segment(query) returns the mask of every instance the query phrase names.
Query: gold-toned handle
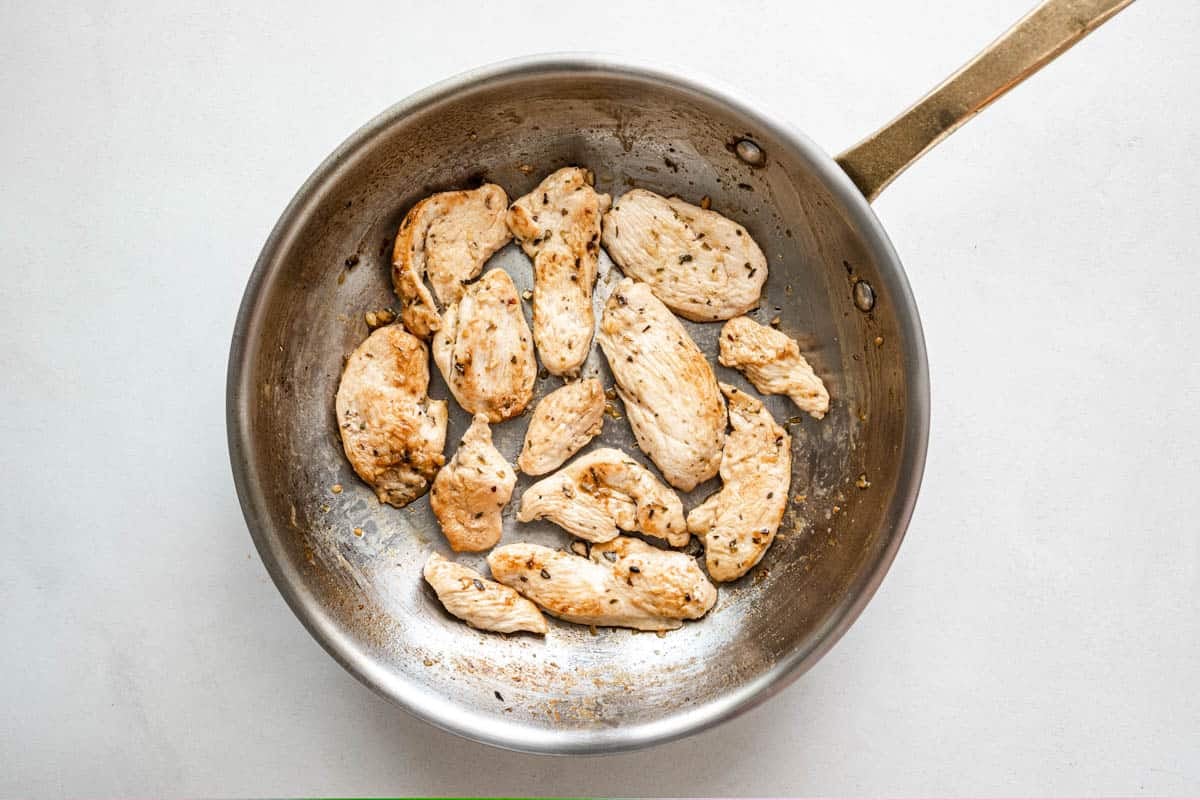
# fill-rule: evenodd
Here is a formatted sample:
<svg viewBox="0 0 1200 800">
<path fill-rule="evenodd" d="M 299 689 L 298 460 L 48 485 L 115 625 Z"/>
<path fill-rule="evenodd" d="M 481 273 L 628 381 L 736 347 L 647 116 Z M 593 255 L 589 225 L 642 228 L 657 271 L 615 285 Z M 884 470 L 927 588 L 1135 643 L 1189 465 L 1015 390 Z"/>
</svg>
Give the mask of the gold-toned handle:
<svg viewBox="0 0 1200 800">
<path fill-rule="evenodd" d="M 992 102 L 1041 68 L 1134 0 L 1046 0 L 947 80 L 882 128 L 838 156 L 836 160 L 869 201 L 873 201 L 890 182 L 923 154 Z"/>
</svg>

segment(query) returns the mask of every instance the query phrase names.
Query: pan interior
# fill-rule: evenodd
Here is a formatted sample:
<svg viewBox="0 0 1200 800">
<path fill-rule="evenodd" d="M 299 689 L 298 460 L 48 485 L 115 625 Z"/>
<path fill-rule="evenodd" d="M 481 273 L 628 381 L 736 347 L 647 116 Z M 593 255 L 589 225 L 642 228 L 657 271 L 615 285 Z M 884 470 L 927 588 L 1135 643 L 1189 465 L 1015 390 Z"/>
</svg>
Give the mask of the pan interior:
<svg viewBox="0 0 1200 800">
<path fill-rule="evenodd" d="M 234 345 L 231 414 L 235 469 L 252 532 L 283 593 L 331 652 L 374 688 L 438 724 L 486 741 L 525 749 L 570 751 L 620 748 L 675 735 L 720 717 L 819 655 L 840 631 L 839 622 L 875 584 L 901 534 L 911 493 L 912 421 L 906 414 L 912 385 L 914 319 L 898 319 L 893 299 L 898 273 L 814 165 L 822 156 L 787 133 L 706 94 L 656 76 L 618 70 L 549 68 L 505 73 L 425 95 L 383 116 L 344 146 L 302 191 L 268 244 L 245 302 Z M 481 634 L 447 616 L 420 577 L 421 564 L 434 549 L 487 573 L 482 555 L 450 555 L 425 497 L 402 510 L 379 504 L 343 458 L 332 409 L 343 360 L 368 334 L 364 312 L 397 306 L 388 279 L 392 239 L 407 208 L 430 192 L 496 182 L 515 200 L 555 168 L 580 164 L 594 170 L 598 190 L 617 196 L 635 185 L 696 203 L 709 196 L 713 208 L 743 224 L 768 255 L 770 273 L 761 307 L 753 316 L 794 336 L 831 391 L 834 407 L 823 422 L 804 416 L 784 397 L 766 397 L 766 406 L 793 434 L 793 497 L 777 539 L 761 565 L 740 581 L 720 586 L 720 601 L 706 619 L 665 635 L 552 623 L 546 638 Z M 506 515 L 503 543 L 525 540 L 564 547 L 569 537 L 550 523 L 517 524 L 514 509 L 530 478 L 522 475 Z M 725 381 L 750 389 L 740 374 L 716 365 L 717 324 L 684 323 Z M 648 463 L 633 443 L 626 419 L 609 417 L 594 446 L 617 446 Z M 531 288 L 531 265 L 513 244 L 488 264 L 508 270 L 521 290 Z M 528 417 L 493 426 L 497 448 L 515 463 Z M 734 143 L 742 137 L 754 140 L 765 153 L 765 165 L 754 168 L 739 160 Z M 860 279 L 872 284 L 878 301 L 868 314 L 855 307 L 853 288 Z M 447 457 L 470 421 L 452 402 Z M 583 371 L 613 383 L 597 347 Z M 720 486 L 715 479 L 682 498 L 689 509 Z M 552 376 L 537 380 L 538 398 L 562 383 Z M 435 368 L 431 395 L 450 398 Z"/>
</svg>

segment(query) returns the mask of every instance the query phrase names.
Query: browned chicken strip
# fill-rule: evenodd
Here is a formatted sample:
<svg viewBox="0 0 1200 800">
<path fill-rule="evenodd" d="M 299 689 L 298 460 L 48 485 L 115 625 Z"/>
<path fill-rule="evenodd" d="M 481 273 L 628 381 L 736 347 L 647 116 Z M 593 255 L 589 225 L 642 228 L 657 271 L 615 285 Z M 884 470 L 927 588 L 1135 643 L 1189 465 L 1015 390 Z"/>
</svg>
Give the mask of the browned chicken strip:
<svg viewBox="0 0 1200 800">
<path fill-rule="evenodd" d="M 428 352 L 424 343 L 398 325 L 390 325 L 376 330 L 351 354 L 344 369 L 335 402 L 336 413 L 344 449 L 351 464 L 360 478 L 373 487 L 380 501 L 401 507 L 424 494 L 438 469 L 444 462 L 443 450 L 447 423 L 447 406 L 445 401 L 430 400 L 427 396 L 429 378 Z"/>
<path fill-rule="evenodd" d="M 474 570 L 447 560 L 434 552 L 429 557 L 423 569 L 424 578 L 429 583 L 448 612 L 477 629 L 505 633 L 524 631 L 545 635 L 548 626 L 545 619 L 534 603 L 522 597 L 513 589 L 485 578 Z"/>
<path fill-rule="evenodd" d="M 618 536 L 618 530 L 637 531 L 666 540 L 671 546 L 683 546 L 689 538 L 680 500 L 672 490 L 657 480 L 649 470 L 621 451 L 611 448 L 600 448 L 582 456 L 558 472 L 530 486 L 522 495 L 518 520 L 524 522 L 540 519 L 548 519 L 578 537 L 594 542 L 605 542 Z"/>
<path fill-rule="evenodd" d="M 476 282 L 468 285 L 460 301 L 447 309 L 432 344 L 433 358 L 457 402 L 471 414 L 485 414 L 490 422 L 495 423 L 521 414 L 532 397 L 536 371 L 532 338 L 523 314 L 515 286 L 505 270 L 492 269 Z"/>
<path fill-rule="evenodd" d="M 716 589 L 707 579 L 693 558 L 677 551 L 661 550 L 634 539 L 622 537 L 604 545 L 593 545 L 591 558 L 528 543 L 499 546 L 488 555 L 488 562 L 495 579 L 512 587 L 531 600 L 547 613 L 564 620 L 581 624 L 627 627 L 643 630 L 667 630 L 681 627 L 682 620 L 701 618 L 716 602 Z"/>
<path fill-rule="evenodd" d="M 735 318 L 726 323 L 721 331 L 719 360 L 720 364 L 740 370 L 759 392 L 766 394 L 786 394 L 801 409 L 817 419 L 823 418 L 830 408 L 830 396 L 824 384 L 801 354 L 797 343 L 785 334 L 744 316 Z"/>
<path fill-rule="evenodd" d="M 602 431 L 605 398 L 602 383 L 597 378 L 590 378 L 565 385 L 545 396 L 536 406 L 525 435 L 523 447 L 517 461 L 518 467 L 528 475 L 541 475 L 556 469 Z"/>
<path fill-rule="evenodd" d="M 486 184 L 477 189 L 445 192 L 433 195 L 417 203 L 404 218 L 394 245 L 392 271 L 394 288 L 402 302 L 401 320 L 411 332 L 425 338 L 441 326 L 437 303 L 445 306 L 457 302 L 463 293 L 463 283 L 478 275 L 486 261 L 511 239 L 505 220 L 508 198 L 502 187 Z M 432 288 L 432 295 L 423 281 L 427 277 Z"/>
<path fill-rule="evenodd" d="M 758 563 L 772 543 L 786 508 L 791 474 L 791 440 L 786 431 L 778 425 L 760 401 L 728 384 L 720 384 L 727 401 L 732 430 L 726 439 L 720 471 L 723 488 L 690 512 L 687 521 L 690 532 L 705 538 L 707 569 L 715 582 L 736 580 Z"/>
<path fill-rule="evenodd" d="M 516 473 L 494 446 L 486 415 L 477 413 L 450 462 L 438 472 L 431 489 L 431 506 L 452 549 L 475 552 L 487 550 L 498 542 L 502 533 L 501 512 L 510 499 L 516 480 Z"/>
<path fill-rule="evenodd" d="M 715 604 L 717 593 L 711 582 L 705 579 L 694 558 L 685 553 L 660 549 L 633 537 L 621 536 L 608 542 L 586 545 L 585 553 L 595 563 L 609 566 L 639 606 L 661 616 L 675 618 L 684 610 L 683 619 L 693 619 L 702 616 Z"/>
<path fill-rule="evenodd" d="M 574 375 L 589 353 L 594 326 L 592 293 L 597 273 L 601 219 L 611 204 L 610 196 L 593 191 L 591 173 L 578 167 L 566 167 L 550 175 L 532 192 L 513 203 L 508 215 L 508 226 L 534 262 L 533 317 L 533 335 L 543 364 L 550 373 L 561 375 Z"/>
<path fill-rule="evenodd" d="M 610 208 L 610 195 L 594 192 L 591 173 L 579 167 L 566 167 L 551 174 L 532 192 L 514 202 L 508 213 L 508 226 L 534 264 L 533 315 L 533 335 L 542 363 L 549 372 L 558 375 L 574 375 L 588 355 L 594 328 L 592 293 L 597 274 L 602 214 Z"/>
<path fill-rule="evenodd" d="M 603 244 L 608 253 L 625 274 L 648 284 L 656 296 L 675 312 L 694 322 L 728 319 L 758 306 L 762 287 L 767 276 L 767 261 L 762 251 L 741 225 L 716 213 L 687 203 L 677 198 L 665 198 L 644 189 L 635 189 L 621 196 L 603 219 Z"/>
<path fill-rule="evenodd" d="M 653 460 L 670 484 L 686 492 L 718 472 L 726 424 L 725 410 L 711 366 L 678 320 L 645 284 L 626 278 L 618 283 L 606 303 L 597 338 L 611 368 L 632 429 L 641 449 Z"/>
</svg>

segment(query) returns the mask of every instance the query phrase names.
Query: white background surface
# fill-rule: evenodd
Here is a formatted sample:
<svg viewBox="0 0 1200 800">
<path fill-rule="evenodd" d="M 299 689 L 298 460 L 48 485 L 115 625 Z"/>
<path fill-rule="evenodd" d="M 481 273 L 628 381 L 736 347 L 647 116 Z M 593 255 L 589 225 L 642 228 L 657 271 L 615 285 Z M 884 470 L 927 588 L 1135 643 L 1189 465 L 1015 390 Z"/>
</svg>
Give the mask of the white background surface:
<svg viewBox="0 0 1200 800">
<path fill-rule="evenodd" d="M 245 279 L 271 226 L 305 176 L 344 136 L 388 105 L 427 84 L 474 65 L 535 50 L 587 48 L 652 59 L 723 77 L 836 153 L 917 97 L 1024 13 L 1028 1 L 759 4 L 743 2 L 483 4 L 340 3 L 322 10 L 265 1 L 175 11 L 159 5 L 0 3 L 0 334 L 0 439 L 0 795 L 203 795 L 412 793 L 695 794 L 1174 794 L 1200 791 L 1200 308 L 1195 290 L 1200 231 L 1199 5 L 1183 0 L 1138 3 L 951 138 L 890 188 L 876 206 L 910 272 L 928 336 L 933 392 L 933 434 L 924 491 L 899 560 L 860 622 L 813 671 L 766 706 L 703 736 L 631 755 L 586 759 L 517 756 L 462 741 L 403 715 L 351 679 L 308 637 L 276 592 L 252 548 L 235 499 L 226 452 L 223 407 L 227 345 Z"/>
</svg>

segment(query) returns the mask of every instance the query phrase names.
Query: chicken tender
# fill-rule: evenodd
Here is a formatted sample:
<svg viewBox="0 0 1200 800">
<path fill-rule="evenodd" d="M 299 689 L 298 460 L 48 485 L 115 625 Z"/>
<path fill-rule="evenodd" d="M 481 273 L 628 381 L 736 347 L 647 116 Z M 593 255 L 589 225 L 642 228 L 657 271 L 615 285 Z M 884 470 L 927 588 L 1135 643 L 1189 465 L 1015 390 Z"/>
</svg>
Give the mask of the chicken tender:
<svg viewBox="0 0 1200 800">
<path fill-rule="evenodd" d="M 701 618 L 716 602 L 716 589 L 704 575 L 693 558 L 677 551 L 661 550 L 627 537 L 621 537 L 605 545 L 593 545 L 591 558 L 532 544 L 520 543 L 497 547 L 487 558 L 495 579 L 515 589 L 538 605 L 545 612 L 564 620 L 581 624 L 628 627 L 643 630 L 667 630 L 681 627 L 682 620 Z"/>
<path fill-rule="evenodd" d="M 633 537 L 621 536 L 608 542 L 588 545 L 585 550 L 589 559 L 595 563 L 608 566 L 620 582 L 624 582 L 630 595 L 635 598 L 639 606 L 661 616 L 675 618 L 681 615 L 686 619 L 693 619 L 703 615 L 715 604 L 717 593 L 711 582 L 705 579 L 694 558 L 686 553 L 661 549 Z"/>
<path fill-rule="evenodd" d="M 707 569 L 714 582 L 736 580 L 758 563 L 772 543 L 786 509 L 791 475 L 791 440 L 786 431 L 778 425 L 760 401 L 728 384 L 720 384 L 727 400 L 732 431 L 726 439 L 720 470 L 723 487 L 688 514 L 687 523 L 690 532 L 705 539 Z"/>
<path fill-rule="evenodd" d="M 609 541 L 618 536 L 618 530 L 637 531 L 665 540 L 672 546 L 683 546 L 689 539 L 681 502 L 675 493 L 656 479 L 650 471 L 621 451 L 611 448 L 601 448 L 585 454 L 558 472 L 530 486 L 522 496 L 518 520 L 524 522 L 540 519 L 548 519 L 578 537 L 594 542 Z"/>
<path fill-rule="evenodd" d="M 602 431 L 605 399 L 602 383 L 597 379 L 591 378 L 565 385 L 545 396 L 536 406 L 525 435 L 523 447 L 517 461 L 518 467 L 528 475 L 541 475 L 558 468 Z"/>
<path fill-rule="evenodd" d="M 593 190 L 591 173 L 579 167 L 566 167 L 551 174 L 532 192 L 514 202 L 508 213 L 508 226 L 533 262 L 535 279 L 532 299 L 534 339 L 543 364 L 548 371 L 557 375 L 574 375 L 587 357 L 593 336 L 594 322 L 592 294 L 597 274 L 602 215 L 610 208 L 612 198 Z"/>
<path fill-rule="evenodd" d="M 726 423 L 725 408 L 711 366 L 675 316 L 651 291 L 648 285 L 626 278 L 619 282 L 606 302 L 597 339 L 615 376 L 617 390 L 640 448 L 651 458 L 671 485 L 686 492 L 718 473 Z"/>
<path fill-rule="evenodd" d="M 697 322 L 728 319 L 751 310 L 758 305 L 768 270 L 766 256 L 741 225 L 716 213 L 687 203 L 677 198 L 665 198 L 644 189 L 635 189 L 621 196 L 604 218 L 602 239 L 605 249 L 625 274 L 647 284 L 659 299 L 681 316 Z"/>
<path fill-rule="evenodd" d="M 447 422 L 446 401 L 430 400 L 427 395 L 429 379 L 428 352 L 424 343 L 397 324 L 376 329 L 351 355 L 344 369 L 335 401 L 335 409 L 344 450 L 358 477 L 374 488 L 379 501 L 402 507 L 426 493 L 435 474 L 445 461 L 443 454 Z"/>
<path fill-rule="evenodd" d="M 431 506 L 452 549 L 456 551 L 480 552 L 489 549 L 499 541 L 502 533 L 501 512 L 511 497 L 516 480 L 516 473 L 494 446 L 486 415 L 477 413 L 450 462 L 438 472 L 431 489 Z"/>
<path fill-rule="evenodd" d="M 460 301 L 448 309 L 433 340 L 433 358 L 457 402 L 471 414 L 485 414 L 489 422 L 495 423 L 519 415 L 532 398 L 536 367 L 531 334 L 522 312 L 516 288 L 507 273 L 500 269 L 494 269 L 467 287 Z"/>
<path fill-rule="evenodd" d="M 463 283 L 478 275 L 486 261 L 512 238 L 505 221 L 508 198 L 503 189 L 495 184 L 486 184 L 477 189 L 446 192 L 433 195 L 417 203 L 404 218 L 394 245 L 392 274 L 395 291 L 402 301 L 401 320 L 413 334 L 426 338 L 441 325 L 438 303 L 445 306 L 458 302 L 463 293 Z M 432 295 L 424 282 L 427 276 L 432 288 Z"/>
<path fill-rule="evenodd" d="M 436 552 L 429 556 L 423 570 L 423 576 L 434 590 L 439 600 L 449 613 L 477 629 L 505 633 L 524 631 L 545 635 L 548 627 L 545 619 L 534 603 L 522 597 L 513 589 L 485 578 L 473 570 L 445 559 Z"/>
<path fill-rule="evenodd" d="M 796 406 L 817 419 L 822 419 L 830 408 L 830 396 L 824 384 L 801 354 L 797 343 L 785 334 L 744 316 L 732 319 L 723 326 L 720 336 L 719 362 L 724 366 L 735 368 L 742 372 L 758 391 L 767 394 L 787 394 Z"/>
</svg>

